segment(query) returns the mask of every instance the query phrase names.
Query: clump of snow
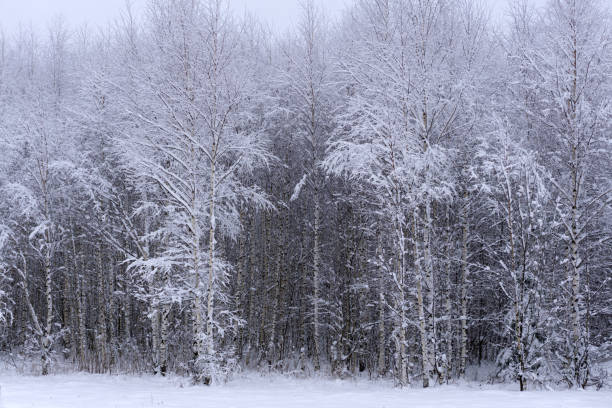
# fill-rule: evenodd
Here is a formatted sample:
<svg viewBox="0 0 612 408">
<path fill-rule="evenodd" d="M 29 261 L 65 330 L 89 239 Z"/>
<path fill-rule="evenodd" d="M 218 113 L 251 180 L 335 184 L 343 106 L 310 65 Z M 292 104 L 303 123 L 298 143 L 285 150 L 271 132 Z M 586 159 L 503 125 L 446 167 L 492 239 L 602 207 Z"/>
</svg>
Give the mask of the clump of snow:
<svg viewBox="0 0 612 408">
<path fill-rule="evenodd" d="M 400 407 L 437 408 L 488 407 L 503 408 L 515 407 L 528 408 L 588 408 L 609 407 L 612 391 L 533 391 L 521 392 L 489 385 L 469 385 L 436 387 L 424 390 L 416 387 L 395 388 L 391 381 L 349 380 L 333 380 L 324 378 L 300 379 L 275 375 L 269 376 L 243 375 L 226 384 L 210 387 L 189 385 L 189 379 L 173 376 L 166 378 L 147 376 L 72 374 L 48 376 L 23 376 L 3 372 L 0 376 L 0 407 L 7 408 L 63 408 L 70 407 L 105 408 L 109 407 L 126 408 L 156 407 L 179 408 L 203 407 L 210 408 L 303 408 L 391 408 Z"/>
<path fill-rule="evenodd" d="M 306 182 L 308 174 L 304 174 L 302 178 L 300 180 L 296 185 L 292 194 L 289 201 L 292 202 L 296 200 L 299 196 Z"/>
</svg>

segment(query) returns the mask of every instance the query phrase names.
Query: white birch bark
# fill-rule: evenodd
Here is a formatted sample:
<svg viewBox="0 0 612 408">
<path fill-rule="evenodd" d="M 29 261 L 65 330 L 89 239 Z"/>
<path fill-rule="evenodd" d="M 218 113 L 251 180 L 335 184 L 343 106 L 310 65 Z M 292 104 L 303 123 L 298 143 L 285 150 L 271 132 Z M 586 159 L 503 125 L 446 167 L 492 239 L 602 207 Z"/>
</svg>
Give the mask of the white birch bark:
<svg viewBox="0 0 612 408">
<path fill-rule="evenodd" d="M 399 380 L 400 386 L 404 386 L 408 384 L 408 379 L 407 366 L 408 360 L 406 348 L 406 329 L 408 326 L 406 310 L 405 268 L 405 256 L 406 252 L 405 241 L 405 237 L 403 228 L 404 222 L 403 223 L 404 216 L 401 209 L 400 188 L 397 182 L 394 183 L 395 208 L 394 233 L 396 237 L 397 247 L 397 267 L 395 280 L 398 290 L 398 303 L 396 306 L 399 311 L 399 319 L 398 323 L 399 347 L 398 353 L 399 363 Z"/>
<path fill-rule="evenodd" d="M 467 325 L 468 319 L 467 315 L 468 295 L 468 276 L 469 272 L 468 263 L 468 244 L 469 226 L 467 218 L 468 210 L 469 207 L 467 191 L 464 195 L 463 211 L 462 218 L 462 239 L 461 262 L 461 289 L 460 293 L 461 311 L 460 321 L 461 325 L 460 344 L 460 355 L 459 376 L 464 378 L 467 360 Z"/>
<path fill-rule="evenodd" d="M 214 322 L 213 318 L 215 289 L 215 250 L 216 212 L 216 185 L 217 181 L 216 172 L 216 161 L 217 143 L 215 140 L 212 147 L 212 157 L 210 175 L 210 190 L 209 213 L 209 259 L 206 298 L 206 308 L 207 312 L 206 323 L 206 347 L 207 359 L 214 359 L 214 341 L 213 336 Z M 212 367 L 208 367 L 209 371 L 204 378 L 204 384 L 210 384 L 213 380 L 211 371 Z"/>
<path fill-rule="evenodd" d="M 320 318 L 319 314 L 320 304 L 319 270 L 320 266 L 320 212 L 320 207 L 318 195 L 318 192 L 315 188 L 314 207 L 314 226 L 313 269 L 313 341 L 314 345 L 313 356 L 313 363 L 315 371 L 320 370 Z"/>
<path fill-rule="evenodd" d="M 446 217 L 446 232 L 447 238 L 445 252 L 446 261 L 445 262 L 445 308 L 446 328 L 445 339 L 446 345 L 445 356 L 444 377 L 439 379 L 448 383 L 452 375 L 453 361 L 453 322 L 452 317 L 453 313 L 452 306 L 452 291 L 451 268 L 451 257 L 450 253 L 451 239 L 451 231 L 449 215 L 447 208 Z"/>
<path fill-rule="evenodd" d="M 155 307 L 151 307 L 150 315 L 151 325 L 151 348 L 152 354 L 153 370 L 156 375 L 160 372 L 160 342 L 161 344 L 160 335 L 160 311 L 158 306 L 153 306 Z"/>
<path fill-rule="evenodd" d="M 382 242 L 378 232 L 377 237 L 376 257 L 379 267 L 378 302 L 378 374 L 383 377 L 386 371 L 385 348 L 385 307 L 384 284 L 384 268 L 382 264 L 383 263 Z"/>
<path fill-rule="evenodd" d="M 166 303 L 161 306 L 160 314 L 159 331 L 159 356 L 158 360 L 159 372 L 162 376 L 166 375 L 168 368 L 168 342 L 169 316 L 171 309 L 171 304 Z"/>
<path fill-rule="evenodd" d="M 413 223 L 414 243 L 415 259 L 417 294 L 417 301 L 420 343 L 421 347 L 422 381 L 423 388 L 427 388 L 430 384 L 431 366 L 429 343 L 428 325 L 426 313 L 425 285 L 427 284 L 427 277 L 423 270 L 423 263 L 427 264 L 426 257 L 421 252 L 419 248 L 419 242 L 425 242 L 427 238 L 425 231 L 427 228 L 423 229 L 425 235 L 422 241 L 419 239 L 418 228 L 418 210 L 415 209 L 413 215 Z"/>
<path fill-rule="evenodd" d="M 199 224 L 193 214 L 191 220 L 192 235 L 191 240 L 192 254 L 191 267 L 194 279 L 193 288 L 192 323 L 192 349 L 193 355 L 191 371 L 195 383 L 201 382 L 201 360 L 203 352 L 203 335 L 204 331 L 203 327 L 201 303 L 202 302 L 201 289 L 200 262 L 199 233 Z M 195 201 L 195 189 L 192 198 L 192 202 Z"/>
</svg>

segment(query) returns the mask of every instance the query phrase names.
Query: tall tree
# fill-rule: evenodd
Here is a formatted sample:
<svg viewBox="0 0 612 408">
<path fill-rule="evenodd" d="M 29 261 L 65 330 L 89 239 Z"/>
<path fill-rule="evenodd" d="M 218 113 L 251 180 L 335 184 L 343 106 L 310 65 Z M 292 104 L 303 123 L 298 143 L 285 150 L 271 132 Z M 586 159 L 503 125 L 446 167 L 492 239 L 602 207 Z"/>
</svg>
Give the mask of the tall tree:
<svg viewBox="0 0 612 408">
<path fill-rule="evenodd" d="M 321 271 L 323 267 L 321 242 L 322 216 L 321 200 L 325 196 L 324 185 L 324 176 L 319 167 L 324 158 L 325 144 L 333 128 L 332 85 L 330 58 L 327 41 L 327 28 L 321 10 L 317 9 L 313 0 L 302 3 L 302 14 L 297 33 L 297 38 L 283 46 L 281 77 L 289 93 L 290 105 L 285 107 L 290 112 L 300 139 L 300 144 L 307 155 L 302 165 L 303 176 L 296 186 L 290 201 L 296 201 L 306 185 L 312 193 L 307 197 L 312 200 L 313 213 L 312 226 L 312 270 L 313 360 L 315 372 L 320 369 L 322 316 L 321 308 L 325 303 L 322 298 L 321 283 Z"/>
<path fill-rule="evenodd" d="M 141 99 L 132 104 L 127 94 L 126 110 L 138 120 L 126 140 L 128 154 L 126 159 L 136 165 L 136 171 L 150 179 L 163 194 L 164 212 L 169 215 L 169 223 L 165 227 L 170 237 L 165 247 L 164 258 L 174 268 L 187 269 L 188 291 L 192 299 L 193 349 L 192 373 L 195 382 L 211 383 L 223 361 L 223 356 L 216 350 L 215 333 L 224 333 L 233 318 L 224 311 L 215 314 L 215 305 L 228 301 L 222 290 L 230 266 L 222 257 L 216 245 L 219 236 L 236 237 L 239 230 L 238 205 L 245 200 L 261 205 L 267 202 L 257 188 L 243 184 L 240 176 L 268 160 L 264 140 L 259 137 L 256 116 L 252 115 L 248 102 L 253 90 L 253 67 L 239 30 L 223 1 L 198 2 L 177 0 L 170 2 L 152 2 L 149 16 L 151 45 L 147 51 L 145 70 L 138 74 Z"/>
<path fill-rule="evenodd" d="M 596 263 L 596 256 L 589 248 L 598 228 L 596 221 L 610 201 L 610 190 L 597 181 L 606 173 L 603 157 L 610 152 L 606 147 L 606 133 L 610 117 L 610 83 L 608 73 L 611 65 L 609 17 L 597 1 L 558 0 L 549 3 L 533 42 L 517 55 L 531 73 L 525 85 L 532 91 L 536 106 L 526 106 L 526 114 L 539 123 L 544 151 L 550 155 L 549 163 L 552 173 L 551 180 L 558 198 L 556 208 L 561 224 L 559 235 L 566 245 L 567 253 L 563 262 L 567 271 L 566 290 L 566 306 L 561 313 L 569 318 L 563 340 L 565 377 L 571 385 L 584 387 L 589 379 L 590 366 L 587 301 L 586 297 L 591 289 L 585 278 L 587 272 L 586 265 Z M 534 29 L 526 25 L 525 29 Z"/>
</svg>

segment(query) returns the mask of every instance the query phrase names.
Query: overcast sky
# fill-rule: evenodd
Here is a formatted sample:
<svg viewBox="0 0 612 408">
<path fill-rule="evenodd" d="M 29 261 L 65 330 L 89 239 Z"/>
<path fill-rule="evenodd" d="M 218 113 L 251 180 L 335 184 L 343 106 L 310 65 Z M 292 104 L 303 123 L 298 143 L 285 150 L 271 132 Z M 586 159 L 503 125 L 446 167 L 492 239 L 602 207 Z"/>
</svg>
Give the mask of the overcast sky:
<svg viewBox="0 0 612 408">
<path fill-rule="evenodd" d="M 115 18 L 125 4 L 125 0 L 0 0 L 0 25 L 6 33 L 14 32 L 20 23 L 27 25 L 32 24 L 37 30 L 44 29 L 52 18 L 61 15 L 72 27 L 86 22 L 90 25 L 103 25 Z M 229 0 L 232 8 L 241 15 L 245 9 L 268 21 L 275 29 L 283 31 L 291 26 L 295 22 L 299 7 L 299 0 Z M 333 18 L 338 16 L 346 4 L 350 4 L 353 0 L 314 0 L 328 11 L 328 15 Z M 506 4 L 506 0 L 487 0 L 497 16 L 502 14 Z M 132 0 L 136 7 L 143 5 L 147 0 Z M 546 0 L 534 0 L 537 4 L 542 4 Z"/>
</svg>

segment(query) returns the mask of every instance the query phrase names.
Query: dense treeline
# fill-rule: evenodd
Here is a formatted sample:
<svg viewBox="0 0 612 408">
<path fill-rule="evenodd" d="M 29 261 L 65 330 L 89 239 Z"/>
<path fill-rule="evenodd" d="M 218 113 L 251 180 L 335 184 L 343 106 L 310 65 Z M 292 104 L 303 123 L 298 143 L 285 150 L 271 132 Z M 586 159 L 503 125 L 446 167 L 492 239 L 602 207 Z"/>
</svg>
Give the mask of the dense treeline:
<svg viewBox="0 0 612 408">
<path fill-rule="evenodd" d="M 52 373 L 55 362 L 64 361 L 90 372 L 126 371 L 189 374 L 195 382 L 210 384 L 243 367 L 307 375 L 319 371 L 342 377 L 362 372 L 394 378 L 400 386 L 417 381 L 425 387 L 462 378 L 470 364 L 492 363 L 496 380 L 518 382 L 521 388 L 546 383 L 585 387 L 605 380 L 596 364 L 610 358 L 610 271 L 612 267 L 612 33 L 609 12 L 596 0 L 553 0 L 539 13 L 521 0 L 510 2 L 507 27 L 493 31 L 484 5 L 475 0 L 356 0 L 337 23 L 331 24 L 311 1 L 304 4 L 299 25 L 290 33 L 273 35 L 251 18 L 235 18 L 222 0 L 150 0 L 142 16 L 126 10 L 119 21 L 99 33 L 66 27 L 59 19 L 43 35 L 25 30 L 0 37 L 0 337 L 5 357 L 39 361 L 42 374 Z"/>
</svg>

